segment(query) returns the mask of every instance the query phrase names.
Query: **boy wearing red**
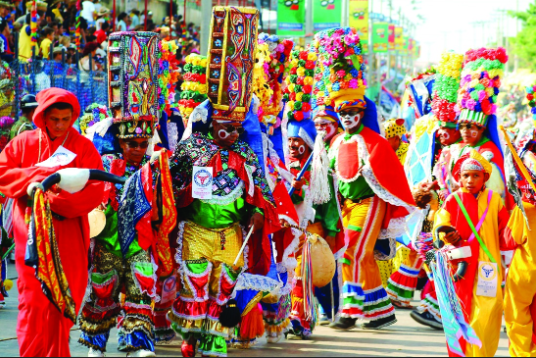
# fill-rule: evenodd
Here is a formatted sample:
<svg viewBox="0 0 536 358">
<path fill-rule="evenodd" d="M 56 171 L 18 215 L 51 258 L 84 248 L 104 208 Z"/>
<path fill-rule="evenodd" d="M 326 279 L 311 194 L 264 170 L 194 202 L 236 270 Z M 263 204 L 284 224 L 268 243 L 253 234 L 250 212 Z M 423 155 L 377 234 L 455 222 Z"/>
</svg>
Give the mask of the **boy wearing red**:
<svg viewBox="0 0 536 358">
<path fill-rule="evenodd" d="M 61 168 L 77 168 L 102 169 L 102 162 L 99 154 L 91 142 L 79 134 L 72 126 L 81 111 L 76 96 L 70 92 L 56 88 L 51 88 L 38 93 L 37 100 L 39 105 L 33 118 L 36 130 L 24 132 L 9 143 L 0 156 L 0 191 L 15 199 L 14 218 L 14 236 L 17 247 L 16 256 L 16 265 L 19 276 L 18 282 L 19 298 L 19 318 L 17 330 L 21 356 L 70 356 L 69 343 L 69 333 L 73 323 L 62 315 L 43 293 L 41 285 L 35 276 L 35 269 L 25 265 L 24 260 L 26 243 L 28 235 L 25 214 L 27 199 L 26 191 L 30 183 L 41 181 Z M 72 194 L 61 189 L 47 193 L 54 219 L 53 223 L 57 238 L 60 255 L 70 289 L 78 312 L 86 289 L 89 241 L 89 227 L 87 214 L 100 204 L 103 194 L 103 183 L 90 182 L 82 191 Z M 65 161 L 62 166 L 47 167 L 37 165 L 51 157 L 60 148 L 71 152 L 69 161 Z"/>
</svg>

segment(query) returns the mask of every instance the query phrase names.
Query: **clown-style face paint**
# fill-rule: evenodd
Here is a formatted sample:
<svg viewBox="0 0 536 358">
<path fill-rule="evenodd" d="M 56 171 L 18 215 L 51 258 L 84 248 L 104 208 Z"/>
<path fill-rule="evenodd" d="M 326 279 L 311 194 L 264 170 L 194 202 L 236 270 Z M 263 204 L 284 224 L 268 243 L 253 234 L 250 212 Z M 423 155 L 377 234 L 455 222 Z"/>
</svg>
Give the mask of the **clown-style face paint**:
<svg viewBox="0 0 536 358">
<path fill-rule="evenodd" d="M 464 142 L 470 146 L 475 147 L 481 140 L 483 136 L 484 132 L 486 128 L 477 125 L 473 123 L 467 122 L 460 122 L 459 127 L 460 133 L 462 138 Z"/>
<path fill-rule="evenodd" d="M 288 140 L 289 153 L 290 157 L 296 159 L 300 160 L 304 157 L 309 155 L 307 154 L 311 153 L 309 148 L 304 141 L 304 140 L 299 137 L 289 137 Z"/>
<path fill-rule="evenodd" d="M 333 137 L 337 134 L 338 125 L 335 123 L 329 120 L 325 119 L 321 119 L 319 120 L 315 119 L 315 126 L 318 132 L 323 132 L 325 133 L 324 138 L 323 136 L 325 142 L 330 142 Z"/>
<path fill-rule="evenodd" d="M 440 142 L 442 146 L 449 146 L 455 143 L 459 140 L 461 136 L 459 130 L 455 128 L 440 127 L 437 134 Z"/>
<path fill-rule="evenodd" d="M 344 128 L 348 133 L 353 133 L 357 131 L 361 123 L 361 118 L 362 120 L 364 113 L 364 109 L 350 108 L 348 109 L 344 109 L 339 113 L 339 117 Z"/>
<path fill-rule="evenodd" d="M 237 123 L 221 123 L 217 121 L 213 121 L 213 136 L 216 143 L 222 147 L 227 148 L 233 145 L 238 139 L 239 135 L 243 133 L 244 129 L 242 128 L 241 124 Z"/>
</svg>

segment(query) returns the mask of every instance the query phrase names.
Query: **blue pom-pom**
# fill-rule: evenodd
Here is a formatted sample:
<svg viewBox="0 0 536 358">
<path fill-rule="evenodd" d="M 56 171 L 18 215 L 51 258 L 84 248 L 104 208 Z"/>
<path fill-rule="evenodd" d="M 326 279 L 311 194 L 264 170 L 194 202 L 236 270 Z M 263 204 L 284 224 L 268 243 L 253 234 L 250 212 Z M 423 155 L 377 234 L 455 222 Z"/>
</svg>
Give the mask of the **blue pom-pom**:
<svg viewBox="0 0 536 358">
<path fill-rule="evenodd" d="M 481 72 L 480 79 L 483 79 L 485 77 L 486 73 L 487 72 L 482 71 L 484 72 Z"/>
<path fill-rule="evenodd" d="M 529 94 L 533 94 L 534 92 L 533 88 L 531 87 L 526 87 L 526 92 Z"/>
<path fill-rule="evenodd" d="M 482 107 L 481 107 L 480 103 L 477 103 L 475 106 L 475 112 L 480 112 L 482 111 Z"/>
<path fill-rule="evenodd" d="M 532 114 L 536 114 L 536 107 L 532 107 L 534 108 L 531 108 L 531 112 Z"/>
<path fill-rule="evenodd" d="M 497 95 L 498 95 L 500 91 L 499 90 L 498 88 L 494 88 L 494 94 Z"/>
<path fill-rule="evenodd" d="M 495 97 L 492 96 L 490 97 L 488 98 L 490 99 L 488 99 L 491 105 L 492 104 L 494 103 L 494 99 L 493 98 Z"/>
</svg>

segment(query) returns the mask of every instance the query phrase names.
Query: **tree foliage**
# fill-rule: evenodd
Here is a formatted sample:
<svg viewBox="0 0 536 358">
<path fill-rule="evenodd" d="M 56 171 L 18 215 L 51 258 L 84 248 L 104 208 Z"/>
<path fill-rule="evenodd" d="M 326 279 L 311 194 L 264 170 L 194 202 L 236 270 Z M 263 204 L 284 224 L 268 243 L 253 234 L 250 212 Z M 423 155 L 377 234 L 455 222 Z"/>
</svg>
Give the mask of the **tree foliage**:
<svg viewBox="0 0 536 358">
<path fill-rule="evenodd" d="M 509 15 L 519 20 L 523 23 L 523 29 L 517 34 L 518 35 L 510 40 L 513 45 L 513 49 L 520 59 L 529 66 L 531 70 L 536 71 L 536 0 L 534 0 L 526 11 L 510 11 Z"/>
</svg>

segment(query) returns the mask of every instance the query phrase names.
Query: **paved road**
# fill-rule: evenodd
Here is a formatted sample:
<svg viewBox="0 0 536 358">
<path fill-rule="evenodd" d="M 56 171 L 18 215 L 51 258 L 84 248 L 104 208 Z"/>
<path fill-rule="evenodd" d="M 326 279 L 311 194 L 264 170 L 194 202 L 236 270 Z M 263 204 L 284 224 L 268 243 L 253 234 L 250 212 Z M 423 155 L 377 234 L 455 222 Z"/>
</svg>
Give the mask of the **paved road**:
<svg viewBox="0 0 536 358">
<path fill-rule="evenodd" d="M 256 346 L 249 350 L 230 350 L 229 357 L 272 357 L 278 355 L 289 357 L 369 356 L 375 357 L 386 356 L 447 356 L 443 333 L 420 326 L 411 319 L 408 311 L 397 311 L 398 323 L 388 329 L 379 331 L 367 331 L 358 329 L 348 332 L 339 332 L 323 327 L 316 328 L 312 339 L 306 341 L 296 340 L 288 340 L 275 344 L 267 344 L 265 340 L 261 339 Z M 17 313 L 17 295 L 15 287 L 11 292 L 11 297 L 7 299 L 8 307 L 4 310 L 0 310 L 0 357 L 17 356 L 18 352 L 15 329 Z M 170 345 L 157 347 L 157 356 L 180 356 L 180 340 Z M 80 357 L 87 356 L 87 350 L 76 342 L 80 332 L 74 329 L 71 334 L 71 351 L 73 356 Z M 116 331 L 114 329 L 108 348 L 107 357 L 121 357 L 126 355 L 116 351 L 117 345 Z M 497 356 L 508 356 L 506 335 L 502 333 L 500 347 Z M 11 273 L 16 272 L 11 267 Z"/>
</svg>

